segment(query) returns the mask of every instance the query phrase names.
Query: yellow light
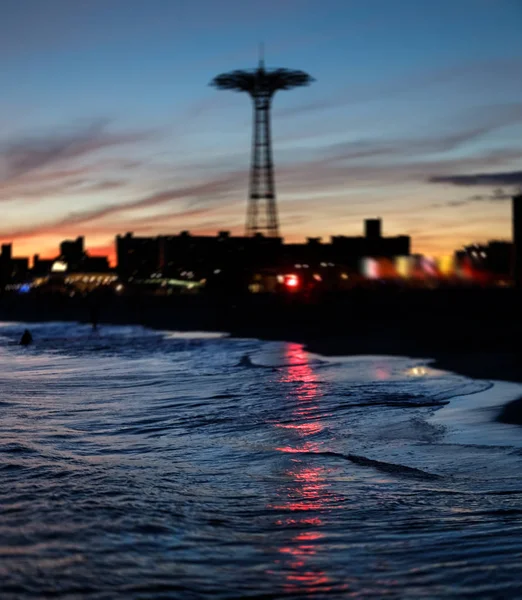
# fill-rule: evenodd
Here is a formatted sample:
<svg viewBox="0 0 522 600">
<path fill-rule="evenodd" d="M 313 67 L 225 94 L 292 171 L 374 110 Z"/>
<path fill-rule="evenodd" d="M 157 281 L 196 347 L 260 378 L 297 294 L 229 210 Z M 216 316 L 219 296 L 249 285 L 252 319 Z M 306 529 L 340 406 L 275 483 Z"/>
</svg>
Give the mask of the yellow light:
<svg viewBox="0 0 522 600">
<path fill-rule="evenodd" d="M 443 256 L 438 259 L 438 266 L 439 270 L 442 275 L 447 276 L 453 274 L 454 270 L 454 261 L 452 256 Z"/>
<path fill-rule="evenodd" d="M 395 266 L 397 273 L 400 277 L 407 278 L 411 275 L 411 264 L 410 257 L 406 256 L 398 256 L 395 260 Z"/>
<path fill-rule="evenodd" d="M 426 369 L 424 366 L 417 366 L 419 367 L 414 367 L 410 370 L 410 374 L 414 376 L 423 376 L 427 374 L 427 370 Z"/>
<path fill-rule="evenodd" d="M 346 280 L 350 279 L 349 278 L 348 274 L 346 273 L 341 273 L 341 279 Z"/>
<path fill-rule="evenodd" d="M 67 271 L 68 266 L 66 262 L 60 261 L 56 261 L 52 264 L 51 271 L 52 272 L 63 272 Z"/>
</svg>

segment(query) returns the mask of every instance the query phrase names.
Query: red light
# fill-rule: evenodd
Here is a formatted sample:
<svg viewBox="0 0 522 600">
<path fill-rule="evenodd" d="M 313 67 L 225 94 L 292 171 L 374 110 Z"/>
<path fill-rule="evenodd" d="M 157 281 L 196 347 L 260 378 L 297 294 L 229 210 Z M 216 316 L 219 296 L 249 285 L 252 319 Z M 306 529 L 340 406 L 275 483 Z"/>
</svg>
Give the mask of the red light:
<svg viewBox="0 0 522 600">
<path fill-rule="evenodd" d="M 290 288 L 294 288 L 298 287 L 299 283 L 299 279 L 298 279 L 297 275 L 289 275 L 285 276 L 284 281 L 285 285 Z"/>
</svg>

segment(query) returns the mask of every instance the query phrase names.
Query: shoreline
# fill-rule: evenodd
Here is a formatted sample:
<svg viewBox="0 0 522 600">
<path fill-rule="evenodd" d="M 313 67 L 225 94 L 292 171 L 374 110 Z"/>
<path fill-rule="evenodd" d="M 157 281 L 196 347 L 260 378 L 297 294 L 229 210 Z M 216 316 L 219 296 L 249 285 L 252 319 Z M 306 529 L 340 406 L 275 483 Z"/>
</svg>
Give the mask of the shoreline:
<svg viewBox="0 0 522 600">
<path fill-rule="evenodd" d="M 141 326 L 158 331 L 177 331 L 182 332 L 197 331 L 220 332 L 232 338 L 251 338 L 268 341 L 292 342 L 302 344 L 307 352 L 329 357 L 344 357 L 366 355 L 378 355 L 416 358 L 426 360 L 426 364 L 433 368 L 474 379 L 499 381 L 522 384 L 522 354 L 513 350 L 497 350 L 493 347 L 489 350 L 475 347 L 472 340 L 453 352 L 446 350 L 440 338 L 434 338 L 432 345 L 426 341 L 429 337 L 425 336 L 419 344 L 419 337 L 407 337 L 385 327 L 351 335 L 344 332 L 332 335 L 325 335 L 306 327 L 281 326 L 270 329 L 252 326 L 237 326 L 219 327 L 214 323 L 201 323 L 190 321 L 161 322 L 128 318 L 123 314 L 114 319 L 101 319 L 98 326 Z M 89 319 L 81 318 L 86 315 L 57 314 L 7 315 L 0 313 L 0 321 L 24 324 L 58 322 L 75 323 L 90 325 Z M 497 422 L 513 425 L 522 425 L 522 396 L 504 405 L 495 418 Z"/>
<path fill-rule="evenodd" d="M 140 325 L 154 330 L 177 331 L 204 331 L 224 333 L 234 338 L 246 337 L 269 341 L 293 342 L 303 344 L 306 351 L 330 357 L 341 357 L 363 355 L 385 355 L 427 359 L 430 367 L 477 379 L 487 379 L 517 383 L 522 383 L 522 355 L 512 350 L 505 351 L 474 349 L 472 345 L 453 352 L 442 349 L 439 342 L 431 345 L 425 341 L 421 344 L 414 340 L 381 332 L 378 336 L 373 332 L 362 335 L 323 335 L 302 331 L 296 331 L 293 327 L 272 329 L 249 327 L 237 327 L 219 328 L 191 323 L 164 323 L 136 322 L 136 319 L 101 319 L 99 325 Z M 89 320 L 65 315 L 65 319 L 56 314 L 46 318 L 42 315 L 34 315 L 32 319 L 20 314 L 18 318 L 0 313 L 0 321 L 25 323 L 66 322 L 89 324 Z"/>
<path fill-rule="evenodd" d="M 406 292 L 384 289 L 378 292 L 362 290 L 310 299 L 290 296 L 195 295 L 163 297 L 131 295 L 127 296 L 92 296 L 71 298 L 58 295 L 0 296 L 0 321 L 26 323 L 58 321 L 120 325 L 141 325 L 155 330 L 224 332 L 231 336 L 302 343 L 307 351 L 328 356 L 383 355 L 430 359 L 430 366 L 474 378 L 522 383 L 522 321 L 520 313 L 522 294 L 510 289 L 481 290 L 413 290 Z"/>
<path fill-rule="evenodd" d="M 329 340 L 317 340 L 304 342 L 305 350 L 327 356 L 353 356 L 362 354 L 371 355 L 406 356 L 413 358 L 428 359 L 429 366 L 434 368 L 477 379 L 487 379 L 517 383 L 522 383 L 522 356 L 515 352 L 475 351 L 471 349 L 467 352 L 449 352 L 434 348 L 430 348 L 428 344 L 421 348 L 399 344 L 399 348 L 393 349 L 389 344 L 371 343 L 364 343 L 357 349 L 356 343 L 334 338 Z"/>
</svg>

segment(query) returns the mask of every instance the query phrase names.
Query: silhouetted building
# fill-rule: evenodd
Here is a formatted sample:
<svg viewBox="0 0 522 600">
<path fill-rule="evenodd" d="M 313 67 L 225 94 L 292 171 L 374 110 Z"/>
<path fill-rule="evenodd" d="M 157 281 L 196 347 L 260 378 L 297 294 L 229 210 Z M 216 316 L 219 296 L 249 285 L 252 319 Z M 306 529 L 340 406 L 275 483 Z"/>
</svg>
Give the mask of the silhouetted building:
<svg viewBox="0 0 522 600">
<path fill-rule="evenodd" d="M 160 267 L 160 245 L 158 237 L 136 237 L 130 232 L 123 236 L 116 236 L 117 269 L 119 276 L 125 279 L 149 277 L 159 271 Z"/>
<path fill-rule="evenodd" d="M 8 243 L 10 244 L 2 244 L 1 249 L 1 259 L 3 262 L 7 262 L 11 261 L 12 257 L 12 244 Z"/>
<path fill-rule="evenodd" d="M 522 287 L 522 194 L 513 196 L 512 203 L 513 242 L 514 247 L 513 256 L 513 277 L 516 287 Z"/>
<path fill-rule="evenodd" d="M 365 237 L 368 239 L 381 239 L 381 233 L 382 223 L 380 218 L 376 219 L 365 219 Z"/>
<path fill-rule="evenodd" d="M 24 257 L 20 258 L 12 257 L 12 244 L 2 244 L 0 258 L 0 278 L 2 286 L 10 282 L 22 282 L 28 277 L 29 269 L 29 259 Z"/>
<path fill-rule="evenodd" d="M 367 219 L 365 222 L 365 237 L 332 236 L 331 241 L 332 249 L 331 260 L 352 267 L 363 257 L 380 258 L 391 259 L 398 256 L 409 256 L 411 241 L 409 236 L 382 237 L 381 219 Z"/>
<path fill-rule="evenodd" d="M 33 257 L 33 266 L 32 271 L 33 275 L 38 277 L 45 276 L 51 273 L 52 267 L 55 261 L 54 259 L 40 259 L 40 255 L 36 254 Z"/>
<path fill-rule="evenodd" d="M 307 238 L 306 243 L 290 243 L 282 245 L 280 259 L 276 261 L 276 265 L 268 265 L 283 267 L 287 270 L 294 269 L 309 269 L 319 268 L 321 264 L 325 265 L 332 260 L 331 245 L 322 243 L 322 238 Z"/>
<path fill-rule="evenodd" d="M 495 240 L 488 243 L 486 252 L 487 254 L 487 267 L 489 271 L 495 274 L 503 276 L 507 278 L 511 276 L 512 265 L 513 261 L 513 243 L 506 241 L 497 241 Z"/>
<path fill-rule="evenodd" d="M 260 269 L 274 269 L 315 268 L 339 266 L 358 268 L 361 258 L 369 256 L 387 258 L 410 255 L 410 237 L 404 236 L 386 238 L 380 235 L 380 219 L 377 225 L 370 226 L 372 235 L 364 237 L 334 236 L 329 243 L 322 243 L 321 238 L 308 238 L 306 243 L 284 244 L 281 238 L 268 237 L 258 234 L 252 237 L 231 236 L 229 232 L 222 231 L 216 236 L 193 236 L 186 230 L 177 235 L 145 238 L 135 237 L 130 233 L 116 238 L 118 265 L 118 273 L 124 280 L 165 277 L 200 280 L 219 279 L 224 280 L 225 276 L 239 278 L 241 273 L 250 272 Z"/>
<path fill-rule="evenodd" d="M 193 272 L 197 277 L 207 277 L 217 271 L 237 271 L 247 268 L 255 268 L 266 263 L 272 264 L 279 256 L 282 243 L 280 238 L 268 237 L 258 234 L 252 237 L 232 236 L 226 231 L 219 232 L 217 236 L 194 236 L 186 231 L 177 236 L 163 236 L 159 238 L 164 261 L 163 268 L 167 274 L 173 274 L 185 271 Z"/>
<path fill-rule="evenodd" d="M 109 265 L 108 258 L 103 256 L 91 256 L 85 255 L 80 263 L 79 268 L 82 272 L 87 273 L 95 272 L 98 273 L 106 273 L 110 271 L 110 267 Z"/>
<path fill-rule="evenodd" d="M 252 237 L 236 237 L 225 231 L 219 232 L 217 236 L 194 236 L 187 231 L 183 231 L 178 235 L 150 237 L 135 237 L 130 233 L 116 238 L 118 273 L 123 279 L 136 278 L 150 278 L 155 276 L 176 277 L 195 279 L 207 278 L 216 275 L 224 276 L 224 272 L 233 272 L 237 274 L 240 270 L 276 262 L 279 256 L 282 243 L 281 238 L 269 238 L 259 235 Z"/>
<path fill-rule="evenodd" d="M 80 236 L 75 240 L 64 240 L 60 245 L 60 259 L 67 264 L 69 270 L 73 271 L 78 269 L 85 255 L 84 246 L 84 237 Z"/>
<path fill-rule="evenodd" d="M 33 267 L 32 272 L 34 276 L 41 277 L 49 275 L 56 272 L 71 273 L 106 273 L 110 271 L 109 261 L 107 257 L 89 256 L 84 247 L 84 237 L 79 237 L 75 240 L 65 240 L 60 245 L 60 255 L 53 259 L 40 259 L 39 255 L 35 254 L 33 258 Z"/>
<path fill-rule="evenodd" d="M 29 274 L 29 259 L 25 257 L 16 257 L 11 259 L 11 279 L 15 281 L 22 281 L 26 280 Z"/>
<path fill-rule="evenodd" d="M 109 261 L 107 257 L 99 256 L 89 256 L 84 247 L 84 237 L 80 236 L 75 240 L 66 240 L 60 244 L 60 256 L 58 260 L 66 264 L 68 273 L 106 273 L 110 271 Z"/>
<path fill-rule="evenodd" d="M 2 287 L 11 280 L 11 270 L 12 248 L 12 244 L 2 244 L 1 248 L 0 263 L 0 283 Z"/>
<path fill-rule="evenodd" d="M 506 241 L 492 240 L 485 244 L 472 244 L 455 253 L 456 262 L 462 267 L 468 267 L 477 272 L 481 272 L 499 279 L 508 280 L 511 275 L 513 259 L 513 243 Z"/>
<path fill-rule="evenodd" d="M 312 269 L 338 267 L 345 267 L 353 271 L 359 271 L 361 259 L 366 257 L 383 258 L 391 259 L 398 256 L 410 256 L 410 236 L 386 237 L 381 236 L 381 220 L 365 220 L 365 236 L 332 236 L 329 243 L 323 243 L 321 238 L 308 238 L 306 243 L 295 243 L 282 245 L 281 252 L 281 259 L 276 264 L 285 268 Z"/>
</svg>

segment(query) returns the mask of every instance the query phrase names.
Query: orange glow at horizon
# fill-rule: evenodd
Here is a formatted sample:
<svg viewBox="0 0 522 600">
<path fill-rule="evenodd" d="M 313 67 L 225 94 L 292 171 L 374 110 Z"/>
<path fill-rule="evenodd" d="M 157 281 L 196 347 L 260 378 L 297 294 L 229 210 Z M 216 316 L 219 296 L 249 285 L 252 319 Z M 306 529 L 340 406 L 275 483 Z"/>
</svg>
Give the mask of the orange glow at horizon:
<svg viewBox="0 0 522 600">
<path fill-rule="evenodd" d="M 141 231 L 139 227 L 126 227 L 124 223 L 112 233 L 108 235 L 108 228 L 104 225 L 99 228 L 86 226 L 81 232 L 76 226 L 70 230 L 51 230 L 42 228 L 41 234 L 37 231 L 33 234 L 26 237 L 5 235 L 0 238 L 0 243 L 13 243 L 13 256 L 31 258 L 37 253 L 41 259 L 55 259 L 59 252 L 59 243 L 65 239 L 72 239 L 80 235 L 84 235 L 86 239 L 86 250 L 90 256 L 107 256 L 111 265 L 116 266 L 115 237 L 117 233 L 121 234 L 128 230 L 134 231 L 136 235 L 151 236 L 179 233 L 182 223 L 177 223 L 170 227 L 167 222 L 160 228 L 154 227 Z M 494 237 L 499 239 L 509 237 L 507 234 L 477 231 L 474 235 L 461 232 L 453 234 L 442 233 L 437 236 L 429 237 L 412 234 L 412 254 L 422 254 L 441 258 L 448 255 L 468 244 Z M 290 230 L 286 235 L 283 228 L 284 241 L 288 243 L 303 243 L 307 237 L 317 237 L 314 231 L 309 232 L 305 238 L 302 233 L 294 233 Z M 220 227 L 216 226 L 212 227 L 191 227 L 187 228 L 195 235 L 216 235 Z M 357 231 L 338 231 L 337 220 L 332 225 L 332 234 L 357 235 Z M 233 235 L 243 235 L 243 225 L 238 225 L 231 227 L 221 227 L 223 229 L 229 229 Z M 408 228 L 401 230 L 398 223 L 388 235 L 400 233 L 408 234 Z M 329 238 L 325 235 L 324 242 L 328 242 Z M 289 287 L 295 287 L 294 283 Z"/>
<path fill-rule="evenodd" d="M 60 255 L 60 243 L 66 239 L 73 239 L 77 237 L 76 235 L 58 237 L 55 241 L 50 242 L 48 236 L 43 237 L 40 243 L 37 238 L 18 239 L 13 240 L 7 237 L 0 239 L 0 243 L 12 243 L 13 247 L 13 257 L 26 257 L 30 259 L 30 264 L 32 264 L 34 255 L 38 255 L 41 260 L 54 260 Z M 98 243 L 89 245 L 89 239 L 86 237 L 86 251 L 89 256 L 107 256 L 111 267 L 116 267 L 116 255 L 115 244 L 102 240 Z"/>
</svg>

